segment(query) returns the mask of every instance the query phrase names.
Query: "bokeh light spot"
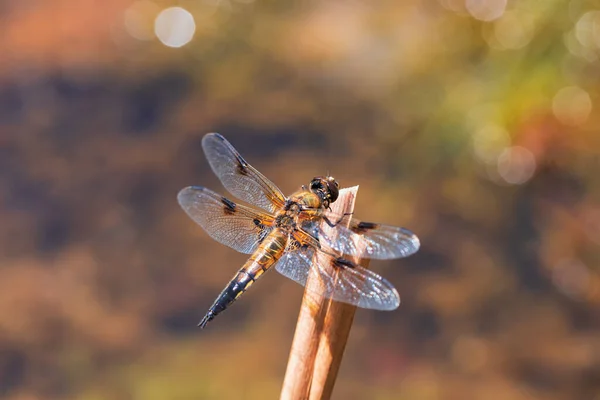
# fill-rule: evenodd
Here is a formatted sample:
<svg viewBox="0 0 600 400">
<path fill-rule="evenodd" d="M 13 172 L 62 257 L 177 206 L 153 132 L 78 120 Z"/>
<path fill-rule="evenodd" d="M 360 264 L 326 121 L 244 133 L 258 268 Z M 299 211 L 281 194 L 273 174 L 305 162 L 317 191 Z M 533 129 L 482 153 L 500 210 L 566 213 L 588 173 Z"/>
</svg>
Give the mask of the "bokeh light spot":
<svg viewBox="0 0 600 400">
<path fill-rule="evenodd" d="M 124 11 L 124 23 L 126 32 L 132 37 L 136 39 L 145 41 L 154 39 L 153 23 L 160 10 L 159 6 L 152 2 L 147 0 L 141 0 L 135 2 Z"/>
<path fill-rule="evenodd" d="M 475 132 L 472 139 L 474 153 L 477 159 L 486 163 L 495 163 L 500 155 L 511 143 L 511 138 L 507 131 L 501 127 L 494 125 L 488 125 Z"/>
<path fill-rule="evenodd" d="M 507 12 L 504 16 L 496 21 L 494 25 L 494 34 L 496 39 L 504 49 L 518 49 L 526 46 L 531 41 L 533 34 L 533 23 L 526 17 L 514 12 Z"/>
<path fill-rule="evenodd" d="M 186 10 L 180 7 L 171 7 L 160 12 L 155 21 L 155 33 L 158 39 L 166 46 L 176 48 L 181 47 L 190 42 L 193 37 L 196 27 L 192 14 Z"/>
<path fill-rule="evenodd" d="M 575 35 L 580 44 L 588 48 L 593 48 L 597 49 L 600 48 L 600 11 L 589 11 L 582 16 L 577 22 L 575 26 Z"/>
<path fill-rule="evenodd" d="M 575 33 L 572 29 L 571 31 L 565 34 L 563 38 L 565 45 L 571 54 L 584 59 L 590 62 L 597 60 L 597 56 L 596 52 L 592 49 L 586 47 L 581 44 L 576 37 Z"/>
<path fill-rule="evenodd" d="M 506 182 L 510 184 L 522 184 L 528 181 L 534 174 L 536 167 L 536 163 L 535 158 L 531 151 L 521 146 L 514 146 L 504 150 L 498 158 L 497 169 L 499 176 Z"/>
<path fill-rule="evenodd" d="M 552 106 L 553 112 L 556 118 L 565 125 L 574 126 L 580 125 L 586 122 L 592 110 L 592 103 L 589 94 L 584 90 L 576 86 L 571 86 L 560 89 L 554 97 Z"/>
<path fill-rule="evenodd" d="M 468 11 L 470 15 L 479 20 L 484 21 L 492 21 L 497 19 L 501 17 L 504 13 L 507 4 L 507 0 L 466 0 L 465 4 Z"/>
</svg>

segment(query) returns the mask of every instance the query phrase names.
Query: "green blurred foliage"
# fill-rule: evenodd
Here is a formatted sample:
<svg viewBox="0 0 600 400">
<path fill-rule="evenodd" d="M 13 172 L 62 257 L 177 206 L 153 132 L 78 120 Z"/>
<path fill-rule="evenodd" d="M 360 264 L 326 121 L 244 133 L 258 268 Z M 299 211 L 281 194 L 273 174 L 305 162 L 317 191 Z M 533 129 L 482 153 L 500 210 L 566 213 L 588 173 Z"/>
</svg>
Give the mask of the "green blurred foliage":
<svg viewBox="0 0 600 400">
<path fill-rule="evenodd" d="M 599 90 L 600 22 L 598 1 L 532 1 L 472 0 L 298 2 L 201 0 L 138 2 L 125 1 L 57 0 L 46 2 L 0 2 L 3 29 L 0 65 L 0 397 L 10 399 L 259 399 L 278 397 L 303 289 L 272 272 L 203 331 L 196 330 L 196 323 L 245 257 L 213 241 L 177 207 L 177 190 L 194 183 L 223 191 L 203 157 L 199 141 L 206 132 L 217 131 L 226 136 L 252 164 L 289 193 L 328 170 L 344 186 L 361 185 L 355 212 L 362 219 L 407 226 L 421 237 L 422 251 L 409 259 L 370 264 L 398 288 L 404 303 L 392 313 L 359 310 L 333 397 L 341 399 L 600 399 L 600 189 Z M 197 25 L 193 40 L 181 48 L 167 48 L 152 35 L 155 16 L 164 8 L 178 5 L 191 11 Z M 148 39 L 132 38 L 132 29 Z"/>
</svg>

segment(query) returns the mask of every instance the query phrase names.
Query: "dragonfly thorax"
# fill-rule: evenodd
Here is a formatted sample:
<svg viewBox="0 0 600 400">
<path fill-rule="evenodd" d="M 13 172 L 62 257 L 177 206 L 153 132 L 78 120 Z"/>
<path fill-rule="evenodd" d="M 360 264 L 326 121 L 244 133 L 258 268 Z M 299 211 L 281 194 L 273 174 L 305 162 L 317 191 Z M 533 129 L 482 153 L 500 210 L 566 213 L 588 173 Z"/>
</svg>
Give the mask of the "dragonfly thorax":
<svg viewBox="0 0 600 400">
<path fill-rule="evenodd" d="M 295 230 L 297 226 L 296 221 L 296 215 L 289 215 L 293 213 L 288 211 L 279 215 L 275 219 L 275 226 L 286 233 L 291 234 Z"/>
</svg>

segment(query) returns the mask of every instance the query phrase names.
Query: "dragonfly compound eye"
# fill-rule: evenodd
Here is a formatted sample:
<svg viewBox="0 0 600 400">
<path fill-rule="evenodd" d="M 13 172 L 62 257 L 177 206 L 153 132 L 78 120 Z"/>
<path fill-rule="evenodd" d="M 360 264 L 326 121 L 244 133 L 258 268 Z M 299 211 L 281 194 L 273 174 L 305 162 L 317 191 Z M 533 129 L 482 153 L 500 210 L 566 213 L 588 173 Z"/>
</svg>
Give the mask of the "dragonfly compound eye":
<svg viewBox="0 0 600 400">
<path fill-rule="evenodd" d="M 311 191 L 315 192 L 320 191 L 324 191 L 325 189 L 325 185 L 322 178 L 315 178 L 311 181 L 310 186 Z"/>
<path fill-rule="evenodd" d="M 331 203 L 335 202 L 338 197 L 339 193 L 337 182 L 333 181 L 328 181 L 328 185 L 329 197 Z"/>
</svg>

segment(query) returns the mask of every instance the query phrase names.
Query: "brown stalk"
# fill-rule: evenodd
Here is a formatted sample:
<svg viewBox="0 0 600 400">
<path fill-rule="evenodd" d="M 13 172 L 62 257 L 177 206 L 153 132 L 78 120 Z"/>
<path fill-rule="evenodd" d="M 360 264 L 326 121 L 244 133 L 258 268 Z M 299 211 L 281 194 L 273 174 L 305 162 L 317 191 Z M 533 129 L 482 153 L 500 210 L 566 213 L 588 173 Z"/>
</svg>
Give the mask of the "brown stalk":
<svg viewBox="0 0 600 400">
<path fill-rule="evenodd" d="M 329 399 L 332 392 L 355 313 L 356 307 L 348 304 L 336 302 L 319 295 L 321 282 L 316 273 L 311 269 L 307 282 L 301 306 L 280 399 L 282 400 Z M 352 213 L 358 186 L 342 189 L 337 200 L 331 207 L 335 213 Z M 326 224 L 322 227 L 329 235 L 334 235 L 335 231 L 326 231 L 330 228 Z M 332 268 L 326 263 L 321 263 L 325 268 Z M 318 253 L 314 262 L 319 262 Z M 360 259 L 352 259 L 358 263 Z"/>
</svg>

